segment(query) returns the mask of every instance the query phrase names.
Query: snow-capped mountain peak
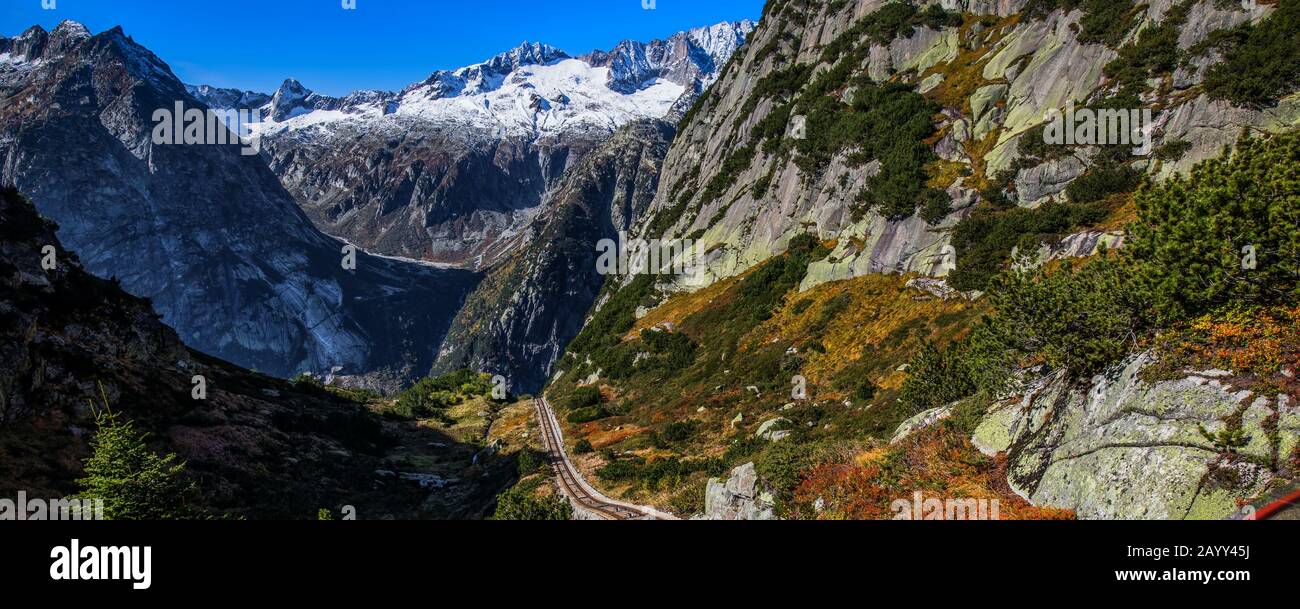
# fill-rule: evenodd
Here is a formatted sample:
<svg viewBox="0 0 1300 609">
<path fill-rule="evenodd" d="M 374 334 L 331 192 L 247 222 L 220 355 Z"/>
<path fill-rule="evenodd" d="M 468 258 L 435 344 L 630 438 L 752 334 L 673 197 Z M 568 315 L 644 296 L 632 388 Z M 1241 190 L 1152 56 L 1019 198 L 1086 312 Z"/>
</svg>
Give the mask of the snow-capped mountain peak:
<svg viewBox="0 0 1300 609">
<path fill-rule="evenodd" d="M 644 118 L 663 118 L 700 93 L 755 27 L 751 21 L 720 23 L 647 43 L 627 40 L 608 52 L 596 51 L 577 58 L 544 43 L 527 42 L 480 63 L 452 70 L 439 71 L 399 92 L 362 91 L 340 99 L 316 94 L 296 80 L 289 79 L 265 102 L 264 113 L 270 122 L 260 130 L 267 134 L 319 127 L 341 121 L 368 121 L 396 115 L 447 125 L 463 125 L 475 130 L 534 137 L 577 130 L 610 132 L 628 122 Z M 224 107 L 232 101 L 249 102 L 260 99 L 257 95 L 190 86 L 190 92 L 213 107 Z"/>
<path fill-rule="evenodd" d="M 696 45 L 702 49 L 716 62 L 719 69 L 729 60 L 732 53 L 741 46 L 757 26 L 755 22 L 747 19 L 733 23 L 722 23 L 707 27 L 693 29 L 686 32 L 686 36 Z"/>
<path fill-rule="evenodd" d="M 563 51 L 543 43 L 531 43 L 525 40 L 522 44 L 504 53 L 499 54 L 486 62 L 457 70 L 461 74 L 469 74 L 475 72 L 483 72 L 499 74 L 507 74 L 523 66 L 532 65 L 544 65 L 570 56 Z"/>
<path fill-rule="evenodd" d="M 50 34 L 52 43 L 59 46 L 59 51 L 67 50 L 61 47 L 69 47 L 74 44 L 90 38 L 93 34 L 82 24 L 72 20 L 63 20 Z"/>
<path fill-rule="evenodd" d="M 284 121 L 299 115 L 305 114 L 317 109 L 308 105 L 307 101 L 314 93 L 305 88 L 300 82 L 291 78 L 285 80 L 273 96 L 270 103 L 272 121 Z"/>
</svg>

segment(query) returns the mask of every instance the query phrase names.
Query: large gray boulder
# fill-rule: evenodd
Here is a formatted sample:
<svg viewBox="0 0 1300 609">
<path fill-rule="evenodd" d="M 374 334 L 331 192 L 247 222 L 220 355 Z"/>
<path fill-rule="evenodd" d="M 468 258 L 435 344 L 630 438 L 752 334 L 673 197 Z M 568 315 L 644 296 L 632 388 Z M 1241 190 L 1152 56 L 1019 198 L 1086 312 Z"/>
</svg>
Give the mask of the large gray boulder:
<svg viewBox="0 0 1300 609">
<path fill-rule="evenodd" d="M 707 482 L 704 512 L 693 519 L 703 520 L 775 520 L 775 503 L 771 494 L 763 489 L 753 463 L 747 463 L 732 470 L 730 477 L 723 481 L 713 477 Z"/>
</svg>

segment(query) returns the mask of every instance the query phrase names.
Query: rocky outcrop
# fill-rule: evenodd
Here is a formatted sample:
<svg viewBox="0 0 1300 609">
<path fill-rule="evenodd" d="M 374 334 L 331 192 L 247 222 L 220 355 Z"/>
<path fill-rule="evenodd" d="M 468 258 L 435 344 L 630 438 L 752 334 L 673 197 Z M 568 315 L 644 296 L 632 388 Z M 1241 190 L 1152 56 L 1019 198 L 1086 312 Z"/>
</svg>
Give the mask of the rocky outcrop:
<svg viewBox="0 0 1300 609">
<path fill-rule="evenodd" d="M 272 101 L 272 97 L 263 93 L 227 88 L 219 88 L 206 85 L 191 86 L 186 85 L 187 92 L 196 99 L 211 108 L 226 109 L 247 109 L 263 107 Z"/>
<path fill-rule="evenodd" d="M 692 238 L 701 252 L 687 272 L 659 281 L 650 296 L 638 295 L 637 317 L 654 314 L 655 302 L 668 302 L 676 321 L 705 297 L 699 290 L 750 271 L 784 252 L 793 239 L 809 233 L 832 250 L 808 266 L 799 289 L 875 273 L 916 273 L 916 299 L 953 297 L 940 281 L 959 263 L 949 233 L 997 189 L 1008 199 L 981 207 L 996 219 L 995 205 L 1039 206 L 1069 199 L 1112 209 L 1126 202 L 1098 170 L 1124 166 L 1158 180 L 1218 151 L 1244 128 L 1273 131 L 1297 127 L 1296 93 L 1263 110 L 1233 108 L 1196 90 L 1213 58 L 1189 57 L 1179 70 L 1153 75 L 1135 105 L 1151 110 L 1154 152 L 1030 141 L 1051 111 L 1112 101 L 1131 74 L 1105 73 L 1124 46 L 1175 14 L 1195 25 L 1179 30 L 1179 48 L 1188 49 L 1218 29 L 1267 15 L 1268 8 L 1241 10 L 1208 0 L 1185 4 L 1159 0 L 1134 8 L 1130 31 L 1105 43 L 1088 34 L 1098 16 L 1088 6 L 1015 15 L 1027 2 L 964 2 L 967 12 L 1003 18 L 974 18 L 969 14 L 912 19 L 906 6 L 881 0 L 771 4 L 753 38 L 684 121 L 666 160 L 652 210 L 636 225 L 637 238 Z M 1257 493 L 1272 474 L 1255 463 L 1266 458 L 1265 446 L 1252 446 L 1235 456 L 1201 436 L 1200 425 L 1216 431 L 1241 414 L 1252 438 L 1268 437 L 1273 413 L 1284 419 L 1282 399 L 1244 395 L 1192 378 L 1146 383 L 1135 376 L 1144 364 L 1131 360 L 1124 369 L 1080 385 L 1055 376 L 1039 380 L 1025 400 L 990 412 L 975 441 L 987 450 L 1007 453 L 1012 487 L 1036 504 L 1073 509 L 1084 518 L 1224 517 L 1233 498 Z M 933 121 L 934 131 L 918 138 L 939 160 L 925 161 L 908 184 L 926 183 L 928 221 L 906 210 L 887 217 L 860 205 L 878 196 L 911 197 L 903 188 L 881 189 L 877 179 L 889 166 L 854 143 L 873 134 L 841 139 L 857 118 L 870 123 L 869 112 L 848 102 L 868 83 L 853 77 L 907 84 L 941 107 L 917 116 Z M 1105 228 L 1116 214 L 1092 227 L 1073 228 L 1032 250 L 1018 251 L 1022 265 L 1037 265 L 1123 246 L 1124 234 Z M 747 478 L 738 469 L 728 481 L 711 480 L 707 492 L 709 517 L 738 517 L 755 493 L 731 490 Z M 919 414 L 899 428 L 897 438 L 951 416 L 953 405 Z M 1020 214 L 1007 214 L 1006 226 L 988 225 L 991 231 L 1013 230 Z M 866 22 L 881 10 L 895 11 L 884 21 Z M 881 35 L 902 20 L 918 24 Z M 1102 178 L 1071 189 L 1083 175 Z M 1279 433 L 1281 446 L 1293 446 L 1289 433 Z"/>
<path fill-rule="evenodd" d="M 1088 257 L 1098 254 L 1102 249 L 1113 250 L 1123 247 L 1125 236 L 1122 231 L 1108 231 L 1093 230 L 1070 234 L 1057 241 L 1041 244 L 1036 251 L 1022 253 L 1015 247 L 1012 252 L 1013 266 L 1021 269 L 1037 267 L 1052 261 L 1074 258 Z"/>
<path fill-rule="evenodd" d="M 954 408 L 953 404 L 927 410 L 910 417 L 898 426 L 891 439 L 890 443 L 896 443 L 918 431 L 932 426 L 951 417 Z"/>
<path fill-rule="evenodd" d="M 1020 171 L 1016 173 L 1014 184 L 1018 200 L 1025 205 L 1035 204 L 1064 191 L 1069 183 L 1086 172 L 1088 155 L 1084 152 L 1079 151 L 1058 159 L 1053 159 Z"/>
<path fill-rule="evenodd" d="M 703 513 L 692 518 L 699 520 L 776 520 L 774 499 L 770 493 L 763 489 L 753 463 L 748 463 L 734 469 L 725 481 L 713 477 L 708 481 L 705 493 L 705 507 Z"/>
<path fill-rule="evenodd" d="M 636 91 L 655 79 L 662 79 L 689 86 L 698 94 L 712 83 L 733 52 L 742 45 L 755 26 L 752 21 L 744 20 L 733 23 L 725 23 L 678 33 L 665 40 L 657 40 L 646 43 L 635 41 L 624 41 L 608 52 L 596 51 L 584 57 L 591 65 L 609 69 L 607 85 L 610 89 L 624 94 Z"/>
<path fill-rule="evenodd" d="M 1016 492 L 1037 505 L 1074 509 L 1081 519 L 1150 519 L 1225 518 L 1235 510 L 1237 498 L 1251 498 L 1264 490 L 1274 474 L 1265 464 L 1296 442 L 1295 413 L 1288 396 L 1259 395 L 1231 387 L 1218 379 L 1232 375 L 1224 371 L 1192 372 L 1179 379 L 1144 382 L 1138 374 L 1153 362 L 1149 354 L 1137 355 L 1082 385 L 1069 384 L 1060 374 L 1043 377 L 1028 385 L 1024 398 L 995 406 L 977 429 L 972 441 L 984 453 L 1006 452 L 1009 460 L 1008 481 Z M 1233 455 L 1213 445 L 1199 430 L 1216 433 L 1237 418 L 1249 441 Z"/>
<path fill-rule="evenodd" d="M 905 286 L 925 293 L 931 296 L 939 298 L 946 301 L 966 297 L 973 297 L 975 294 L 965 294 L 947 284 L 946 280 L 927 277 L 919 277 L 908 280 Z"/>
<path fill-rule="evenodd" d="M 791 422 L 787 419 L 783 417 L 777 417 L 763 422 L 755 433 L 754 437 L 772 442 L 776 442 L 786 439 L 792 433 L 789 429 Z"/>
</svg>

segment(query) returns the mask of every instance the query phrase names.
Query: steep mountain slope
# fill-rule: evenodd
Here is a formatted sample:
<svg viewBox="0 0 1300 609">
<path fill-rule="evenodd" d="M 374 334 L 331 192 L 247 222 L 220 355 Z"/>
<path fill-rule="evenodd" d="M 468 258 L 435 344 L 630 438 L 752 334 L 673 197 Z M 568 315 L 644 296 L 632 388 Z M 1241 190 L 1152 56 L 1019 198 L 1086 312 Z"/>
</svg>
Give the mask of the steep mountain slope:
<svg viewBox="0 0 1300 609">
<path fill-rule="evenodd" d="M 386 387 L 428 371 L 453 314 L 477 279 L 474 275 L 359 254 L 354 271 L 343 269 L 342 243 L 317 232 L 259 157 L 242 155 L 239 145 L 153 145 L 154 112 L 182 103 L 188 108 L 202 108 L 162 61 L 116 28 L 92 37 L 81 25 L 66 21 L 51 33 L 34 27 L 18 38 L 0 41 L 0 182 L 22 188 L 42 212 L 61 224 L 61 239 L 80 254 L 89 272 L 120 278 L 126 290 L 149 299 L 188 344 L 206 353 L 283 377 L 303 371 L 373 376 L 369 381 Z"/>
<path fill-rule="evenodd" d="M 494 493 L 513 476 L 513 460 L 480 464 L 473 478 L 443 489 L 423 489 L 413 482 L 375 473 L 394 466 L 391 455 L 425 450 L 431 442 L 442 446 L 442 460 L 469 460 L 476 450 L 433 428 L 410 426 L 402 434 L 358 403 L 308 384 L 294 384 L 248 371 L 187 348 L 172 329 L 163 324 L 147 300 L 128 295 L 115 283 L 91 276 L 56 237 L 56 225 L 39 217 L 32 205 L 7 188 L 0 195 L 0 345 L 5 364 L 0 370 L 0 495 L 13 498 L 20 489 L 33 498 L 56 498 L 75 492 L 95 427 L 93 408 L 109 408 L 149 433 L 152 450 L 177 453 L 201 491 L 191 506 L 209 514 L 255 518 L 314 519 L 318 509 L 352 505 L 360 519 L 480 515 L 489 508 Z M 204 377 L 205 399 L 193 399 L 194 377 Z"/>
<path fill-rule="evenodd" d="M 995 194 L 1029 208 L 1051 200 L 1090 203 L 1111 193 L 1095 188 L 1066 193 L 1074 179 L 1091 173 L 1090 186 L 1118 174 L 1115 152 L 1129 147 L 1054 147 L 1041 145 L 1043 122 L 1049 111 L 1066 107 L 1153 108 L 1153 151 L 1128 159 L 1137 171 L 1167 176 L 1231 145 L 1243 127 L 1275 130 L 1298 125 L 1300 106 L 1294 94 L 1274 95 L 1275 104 L 1236 104 L 1207 90 L 1204 80 L 1217 53 L 1211 33 L 1265 18 L 1273 8 L 1263 3 L 1251 12 L 1211 2 L 1117 3 L 1130 9 L 1105 41 L 1100 33 L 1112 13 L 1069 10 L 1070 2 L 966 2 L 961 13 L 942 11 L 937 3 L 912 4 L 877 0 L 824 4 L 794 1 L 769 3 L 762 23 L 747 47 L 690 116 L 666 164 L 661 189 L 680 184 L 680 190 L 660 192 L 655 211 L 677 218 L 672 235 L 700 234 L 704 246 L 719 248 L 694 275 L 676 280 L 690 290 L 742 271 L 782 250 L 787 240 L 808 229 L 824 239 L 839 238 L 838 248 L 828 260 L 815 265 L 805 288 L 819 282 L 879 272 L 916 272 L 944 277 L 958 262 L 944 251 L 951 244 L 963 258 L 980 244 L 953 243 L 951 228 L 980 200 Z M 803 138 L 792 132 L 793 118 L 806 120 Z M 894 126 L 920 120 L 916 131 L 896 131 Z M 908 86 L 934 105 L 914 98 Z"/>
<path fill-rule="evenodd" d="M 544 44 L 528 43 L 480 64 L 436 74 L 399 92 L 363 91 L 339 99 L 319 95 L 290 79 L 264 103 L 267 123 L 258 127 L 273 170 L 319 229 L 382 254 L 484 269 L 519 246 L 519 233 L 542 211 L 542 204 L 567 170 L 623 124 L 680 114 L 716 76 L 718 70 L 743 43 L 754 24 L 744 21 L 693 30 L 648 43 L 627 41 L 610 51 L 574 57 Z M 237 92 L 226 91 L 205 98 L 220 107 L 229 107 Z M 256 102 L 258 98 L 240 93 L 239 102 Z"/>
<path fill-rule="evenodd" d="M 571 339 L 577 334 L 605 279 L 597 271 L 597 241 L 618 238 L 619 231 L 627 232 L 648 208 L 657 189 L 659 171 L 674 131 L 663 121 L 642 121 L 623 127 L 567 172 L 548 199 L 546 212 L 534 221 L 524 237 L 527 244 L 489 272 L 454 321 L 434 371 L 447 372 L 460 368 L 503 371 L 509 378 L 515 391 L 533 392 L 546 383 L 551 367 Z"/>
<path fill-rule="evenodd" d="M 1270 269 L 1286 269 L 1268 281 L 1235 276 L 1212 285 L 1257 286 L 1273 295 L 1293 293 L 1295 192 L 1294 137 L 1265 140 L 1228 164 L 1205 167 L 1188 182 L 1135 196 L 1144 179 L 1161 183 L 1234 146 L 1243 130 L 1264 135 L 1300 128 L 1300 74 L 1291 63 L 1298 2 L 1241 6 L 1216 1 L 907 3 L 872 0 L 828 3 L 771 1 L 749 43 L 685 118 L 665 162 L 656 201 L 634 231 L 639 237 L 696 238 L 703 253 L 680 275 L 611 279 L 548 389 L 571 425 L 570 436 L 595 448 L 585 459 L 592 477 L 627 499 L 722 517 L 775 512 L 798 517 L 889 517 L 889 503 L 920 488 L 1001 501 L 1023 517 L 1059 517 L 1043 507 L 1103 518 L 1221 517 L 1280 478 L 1293 476 L 1295 320 L 1273 299 L 1235 294 L 1156 316 L 1150 309 L 1178 298 L 1175 277 L 1241 269 L 1247 246 L 1270 252 Z M 1151 116 L 1135 141 L 1053 142 L 1051 115 L 1071 108 Z M 1231 342 L 1242 335 L 1274 336 L 1256 357 L 1175 357 L 1151 343 L 1173 336 L 1217 354 L 1252 348 Z M 1265 327 L 1245 325 L 1224 306 L 1257 307 Z M 1181 197 L 1204 201 L 1196 218 L 1183 218 L 1171 206 Z M 1097 254 L 1129 245 L 1136 235 L 1142 247 L 1113 261 Z M 1215 367 L 1231 367 L 1232 383 L 1211 383 Z M 1182 363 L 1157 373 L 1149 358 Z M 1090 259 L 1077 273 L 1065 258 Z M 1266 150 L 1275 172 L 1260 166 Z"/>
</svg>

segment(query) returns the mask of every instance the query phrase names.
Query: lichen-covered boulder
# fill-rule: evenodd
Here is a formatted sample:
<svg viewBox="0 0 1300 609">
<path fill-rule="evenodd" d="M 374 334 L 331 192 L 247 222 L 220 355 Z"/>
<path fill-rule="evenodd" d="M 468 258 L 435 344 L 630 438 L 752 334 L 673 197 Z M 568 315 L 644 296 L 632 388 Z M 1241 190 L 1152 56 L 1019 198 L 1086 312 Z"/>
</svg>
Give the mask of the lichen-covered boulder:
<svg viewBox="0 0 1300 609">
<path fill-rule="evenodd" d="M 1043 377 L 1029 387 L 1023 399 L 995 406 L 974 433 L 973 444 L 988 455 L 1006 451 L 1009 461 L 1008 480 L 1014 490 L 1035 504 L 1073 509 L 1081 519 L 1152 519 L 1225 518 L 1234 511 L 1237 498 L 1249 498 L 1262 492 L 1275 475 L 1267 465 L 1279 449 L 1296 444 L 1295 414 L 1287 400 L 1235 390 L 1216 378 L 1229 373 L 1218 371 L 1191 373 L 1180 379 L 1144 382 L 1138 374 L 1153 362 L 1150 354 L 1140 354 L 1081 385 L 1070 383 L 1060 374 Z M 1238 415 L 1248 442 L 1229 457 L 1224 447 L 1217 447 L 1200 431 L 1217 432 Z"/>
<path fill-rule="evenodd" d="M 703 520 L 775 520 L 775 500 L 770 493 L 763 489 L 753 463 L 747 463 L 734 469 L 725 481 L 712 477 L 708 482 L 706 488 L 704 512 L 693 518 Z"/>
</svg>

